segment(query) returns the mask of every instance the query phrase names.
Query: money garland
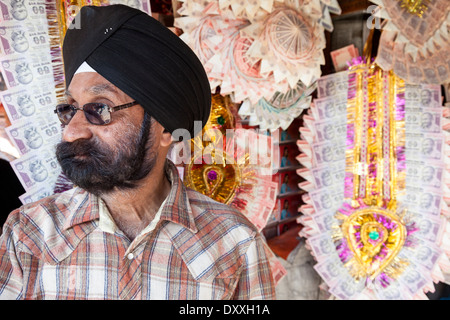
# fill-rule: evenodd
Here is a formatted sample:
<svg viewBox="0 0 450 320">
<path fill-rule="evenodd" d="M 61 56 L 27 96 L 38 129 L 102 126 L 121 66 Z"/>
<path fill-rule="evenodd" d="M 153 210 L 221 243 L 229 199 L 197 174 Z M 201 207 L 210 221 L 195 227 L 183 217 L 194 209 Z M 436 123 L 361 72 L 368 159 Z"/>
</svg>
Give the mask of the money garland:
<svg viewBox="0 0 450 320">
<path fill-rule="evenodd" d="M 5 131 L 13 146 L 17 149 L 19 157 L 9 162 L 26 192 L 19 197 L 22 203 L 32 202 L 52 193 L 52 186 L 60 170 L 54 154 L 54 146 L 60 139 L 61 134 L 58 120 L 53 112 L 58 97 L 61 93 L 58 86 L 62 79 L 62 61 L 58 52 L 58 44 L 55 45 L 53 36 L 54 20 L 52 20 L 56 13 L 54 4 L 46 0 L 36 1 L 21 0 L 17 1 L 6 1 L 1 5 L 2 23 L 0 28 L 1 46 L 0 62 L 1 68 L 1 75 L 6 86 L 0 94 L 1 100 L 11 124 Z"/>
<path fill-rule="evenodd" d="M 242 2 L 243 1 L 229 0 L 218 0 L 220 9 L 230 8 L 236 16 L 243 16 L 250 20 L 251 20 L 257 15 L 259 11 L 263 10 L 270 13 L 277 4 L 287 2 L 283 0 L 254 0 Z M 324 0 L 316 1 L 307 0 L 301 1 L 302 5 L 306 5 L 310 6 L 310 12 L 315 13 L 313 14 L 321 17 L 318 20 L 321 25 L 328 31 L 333 31 L 333 27 L 330 14 L 331 13 L 338 15 L 341 13 L 341 9 L 337 0 Z M 291 1 L 290 3 L 295 3 Z"/>
<path fill-rule="evenodd" d="M 222 95 L 229 95 L 235 103 L 245 102 L 244 108 L 240 112 L 241 117 L 250 115 L 252 123 L 260 125 L 265 129 L 274 130 L 280 127 L 286 129 L 290 124 L 309 104 L 308 97 L 314 89 L 314 83 L 320 76 L 320 65 L 325 63 L 322 51 L 325 47 L 324 27 L 328 30 L 332 29 L 329 12 L 340 13 L 340 9 L 336 1 L 305 1 L 301 4 L 297 1 L 286 0 L 280 1 L 253 1 L 245 4 L 237 1 L 182 1 L 182 6 L 178 12 L 182 16 L 175 19 L 174 25 L 184 31 L 181 37 L 197 54 L 202 62 L 209 77 L 212 91 L 219 87 Z"/>
<path fill-rule="evenodd" d="M 311 102 L 311 98 L 310 94 L 317 88 L 315 83 L 306 88 L 300 81 L 294 89 L 290 89 L 285 93 L 277 92 L 269 101 L 264 98 L 262 98 L 254 105 L 246 98 L 239 109 L 239 115 L 244 118 L 248 116 L 249 124 L 251 126 L 257 126 L 264 130 L 272 130 L 276 128 L 280 128 L 283 130 L 287 130 L 293 119 L 298 117 L 305 109 L 309 108 Z"/>
<path fill-rule="evenodd" d="M 271 175 L 261 175 L 257 162 L 250 160 L 249 147 L 255 148 L 259 141 L 270 141 L 270 137 L 248 130 L 242 129 L 232 130 L 230 135 L 230 129 L 236 129 L 235 120 L 229 107 L 231 99 L 215 93 L 212 98 L 211 115 L 201 134 L 191 140 L 191 157 L 185 167 L 184 181 L 187 186 L 215 200 L 229 205 L 237 209 L 247 216 L 260 231 L 264 228 L 271 212 L 275 206 L 278 184 L 271 181 Z"/>
<path fill-rule="evenodd" d="M 390 1 L 386 0 L 370 0 L 379 6 L 374 15 L 375 19 L 387 19 L 382 26 L 383 31 L 380 40 L 376 62 L 385 70 L 393 70 L 396 75 L 409 83 L 418 84 L 441 84 L 450 82 L 450 69 L 447 63 L 447 55 L 450 49 L 449 31 L 450 27 L 450 7 L 447 0 L 422 1 L 422 0 L 413 1 L 401 0 Z"/>
<path fill-rule="evenodd" d="M 303 214 L 298 221 L 305 226 L 299 234 L 307 238 L 307 243 L 318 263 L 314 267 L 324 281 L 329 292 L 335 297 L 341 299 L 407 299 L 426 298 L 425 292 L 434 290 L 433 282 L 449 282 L 450 266 L 450 235 L 448 201 L 448 173 L 445 167 L 448 149 L 446 141 L 448 122 L 443 116 L 439 86 L 409 85 L 391 72 L 385 72 L 375 64 L 358 61 L 348 71 L 320 78 L 318 82 L 318 99 L 313 102 L 310 114 L 304 116 L 305 127 L 300 129 L 302 139 L 298 141 L 299 150 L 303 151 L 298 160 L 306 167 L 296 172 L 307 180 L 298 186 L 309 192 L 303 198 L 305 204 L 299 209 Z M 346 106 L 345 113 L 336 113 L 337 108 Z M 427 99 L 422 99 L 420 92 L 426 92 Z M 348 79 L 347 88 L 343 83 Z M 335 123 L 332 128 L 325 126 Z"/>
</svg>

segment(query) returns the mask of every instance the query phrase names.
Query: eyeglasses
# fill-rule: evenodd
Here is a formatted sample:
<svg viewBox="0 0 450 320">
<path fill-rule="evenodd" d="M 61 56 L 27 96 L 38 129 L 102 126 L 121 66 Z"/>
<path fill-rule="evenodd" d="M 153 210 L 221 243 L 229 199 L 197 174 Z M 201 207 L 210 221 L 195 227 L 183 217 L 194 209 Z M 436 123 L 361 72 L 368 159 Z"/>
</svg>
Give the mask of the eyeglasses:
<svg viewBox="0 0 450 320">
<path fill-rule="evenodd" d="M 68 125 L 78 110 L 83 111 L 88 122 L 94 125 L 105 125 L 111 123 L 111 113 L 120 110 L 128 108 L 138 104 L 137 100 L 133 102 L 113 107 L 108 106 L 107 104 L 101 103 L 88 103 L 84 105 L 80 108 L 74 106 L 70 104 L 61 104 L 57 105 L 54 111 L 63 125 Z"/>
</svg>

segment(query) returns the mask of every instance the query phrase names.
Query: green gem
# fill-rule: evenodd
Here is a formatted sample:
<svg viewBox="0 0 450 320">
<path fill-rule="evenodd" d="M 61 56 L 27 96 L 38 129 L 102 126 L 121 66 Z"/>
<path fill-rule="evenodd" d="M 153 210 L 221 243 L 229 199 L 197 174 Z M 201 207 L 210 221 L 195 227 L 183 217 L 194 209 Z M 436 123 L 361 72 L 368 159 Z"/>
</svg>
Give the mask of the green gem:
<svg viewBox="0 0 450 320">
<path fill-rule="evenodd" d="M 223 116 L 219 116 L 217 119 L 217 123 L 220 125 L 223 125 L 225 122 L 225 120 Z"/>
<path fill-rule="evenodd" d="M 379 233 L 376 231 L 371 231 L 369 234 L 369 238 L 373 240 L 377 240 L 379 237 Z"/>
</svg>

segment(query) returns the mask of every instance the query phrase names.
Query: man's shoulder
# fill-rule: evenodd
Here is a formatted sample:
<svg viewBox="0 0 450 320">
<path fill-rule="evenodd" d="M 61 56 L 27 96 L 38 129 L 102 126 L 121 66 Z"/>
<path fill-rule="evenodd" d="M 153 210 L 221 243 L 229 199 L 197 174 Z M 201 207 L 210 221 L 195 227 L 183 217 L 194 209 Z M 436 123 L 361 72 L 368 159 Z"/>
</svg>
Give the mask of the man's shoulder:
<svg viewBox="0 0 450 320">
<path fill-rule="evenodd" d="M 76 188 L 74 188 L 61 193 L 56 193 L 31 203 L 25 204 L 17 209 L 16 209 L 20 214 L 28 219 L 34 219 L 43 214 L 51 214 L 56 213 L 65 214 L 69 209 L 72 202 L 81 196 L 84 196 L 83 190 Z"/>
<path fill-rule="evenodd" d="M 9 229 L 19 237 L 28 237 L 32 235 L 35 237 L 45 237 L 62 229 L 65 222 L 71 213 L 71 208 L 81 197 L 86 196 L 78 189 L 75 188 L 64 192 L 54 194 L 31 203 L 25 204 L 13 211 L 8 217 L 5 223 L 5 227 Z"/>
<path fill-rule="evenodd" d="M 215 220 L 215 223 L 221 223 L 228 226 L 239 226 L 247 230 L 250 234 L 254 234 L 256 231 L 256 227 L 239 211 L 231 206 L 232 205 L 222 203 L 215 200 L 194 190 L 188 188 L 187 193 L 194 217 L 196 220 L 196 224 L 211 223 L 211 220 Z"/>
<path fill-rule="evenodd" d="M 75 232 L 70 226 L 80 219 L 77 213 L 84 213 L 89 206 L 89 197 L 87 192 L 78 188 L 75 188 L 62 193 L 58 193 L 29 204 L 24 205 L 12 212 L 9 216 L 3 228 L 2 241 L 13 241 L 17 252 L 31 255 L 52 264 L 61 261 L 70 254 L 79 242 L 83 239 L 83 234 Z"/>
</svg>

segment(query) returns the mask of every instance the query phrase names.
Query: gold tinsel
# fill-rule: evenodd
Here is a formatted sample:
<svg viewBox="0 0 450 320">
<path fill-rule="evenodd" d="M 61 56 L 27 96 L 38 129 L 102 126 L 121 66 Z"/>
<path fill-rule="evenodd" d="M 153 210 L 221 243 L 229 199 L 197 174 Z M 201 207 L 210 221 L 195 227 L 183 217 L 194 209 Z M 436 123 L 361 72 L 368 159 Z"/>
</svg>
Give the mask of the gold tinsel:
<svg viewBox="0 0 450 320">
<path fill-rule="evenodd" d="M 356 280 L 367 277 L 373 280 L 382 272 L 393 278 L 402 272 L 407 263 L 396 256 L 403 246 L 406 236 L 406 229 L 402 215 L 397 214 L 397 198 L 399 191 L 404 188 L 406 171 L 397 167 L 397 152 L 405 146 L 404 123 L 403 117 L 396 117 L 399 108 L 397 98 L 404 90 L 404 82 L 391 72 L 386 72 L 373 63 L 361 63 L 349 68 L 349 91 L 355 93 L 347 100 L 347 119 L 348 127 L 353 129 L 353 148 L 346 148 L 346 172 L 351 174 L 353 178 L 352 193 L 349 189 L 346 194 L 353 193 L 349 200 L 353 209 L 352 213 L 348 215 L 338 212 L 335 217 L 339 222 L 339 228 L 333 229 L 333 240 L 345 239 L 353 255 L 345 264 L 349 271 Z M 396 224 L 396 228 L 388 228 L 380 222 L 385 219 Z M 368 237 L 372 233 L 375 239 Z"/>
</svg>

